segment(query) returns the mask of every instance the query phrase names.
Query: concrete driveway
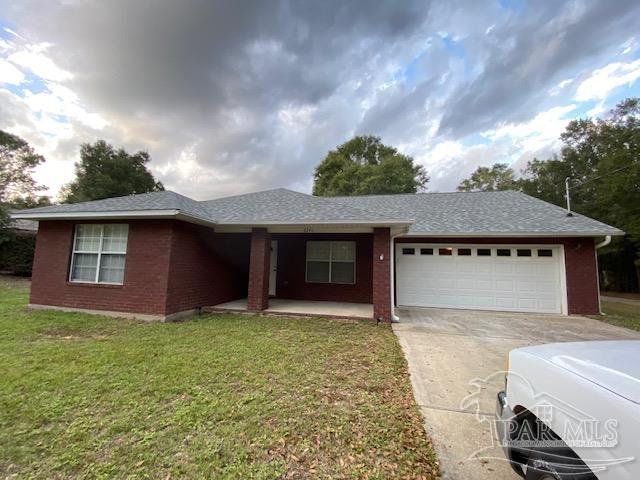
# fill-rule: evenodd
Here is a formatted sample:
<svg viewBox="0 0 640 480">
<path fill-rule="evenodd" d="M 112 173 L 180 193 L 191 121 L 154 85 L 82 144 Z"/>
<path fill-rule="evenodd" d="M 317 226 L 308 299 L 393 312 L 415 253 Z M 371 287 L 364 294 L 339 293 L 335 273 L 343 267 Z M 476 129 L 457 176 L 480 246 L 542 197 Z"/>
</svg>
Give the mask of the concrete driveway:
<svg viewBox="0 0 640 480">
<path fill-rule="evenodd" d="M 438 455 L 444 479 L 473 480 L 477 479 L 514 480 L 519 478 L 504 459 L 501 448 L 493 446 L 492 423 L 494 415 L 496 393 L 504 387 L 504 376 L 496 373 L 503 370 L 505 359 L 510 350 L 524 346 L 555 342 L 621 339 L 640 339 L 640 333 L 617 327 L 584 317 L 436 309 L 396 309 L 401 322 L 393 325 L 408 362 L 415 396 L 424 417 L 426 428 L 432 439 Z"/>
</svg>

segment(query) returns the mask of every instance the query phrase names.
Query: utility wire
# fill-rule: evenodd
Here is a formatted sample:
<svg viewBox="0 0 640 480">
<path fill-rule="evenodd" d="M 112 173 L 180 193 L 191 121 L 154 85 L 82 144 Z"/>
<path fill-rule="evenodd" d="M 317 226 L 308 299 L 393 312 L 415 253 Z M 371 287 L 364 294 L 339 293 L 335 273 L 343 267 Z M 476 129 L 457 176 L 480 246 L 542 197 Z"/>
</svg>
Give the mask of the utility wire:
<svg viewBox="0 0 640 480">
<path fill-rule="evenodd" d="M 571 189 L 577 189 L 589 184 L 595 181 L 606 177 L 627 169 L 638 165 L 636 163 L 632 163 L 632 164 L 624 166 L 593 178 L 576 184 Z"/>
</svg>

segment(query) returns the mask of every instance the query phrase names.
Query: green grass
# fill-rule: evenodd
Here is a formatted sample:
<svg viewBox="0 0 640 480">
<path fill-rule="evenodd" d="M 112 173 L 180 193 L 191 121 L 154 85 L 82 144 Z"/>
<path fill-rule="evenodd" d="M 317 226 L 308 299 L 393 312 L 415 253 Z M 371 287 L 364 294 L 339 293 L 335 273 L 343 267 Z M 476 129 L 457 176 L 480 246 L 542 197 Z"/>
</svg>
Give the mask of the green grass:
<svg viewBox="0 0 640 480">
<path fill-rule="evenodd" d="M 640 306 L 618 302 L 602 300 L 602 310 L 605 315 L 594 317 L 602 321 L 615 325 L 624 327 L 635 330 L 640 331 Z"/>
<path fill-rule="evenodd" d="M 25 282 L 0 282 L 0 478 L 244 478 L 436 478 L 437 464 L 412 395 L 404 357 L 390 328 L 370 323 L 319 319 L 287 319 L 237 315 L 210 315 L 179 324 L 152 324 L 80 314 L 26 310 L 28 288 Z"/>
</svg>

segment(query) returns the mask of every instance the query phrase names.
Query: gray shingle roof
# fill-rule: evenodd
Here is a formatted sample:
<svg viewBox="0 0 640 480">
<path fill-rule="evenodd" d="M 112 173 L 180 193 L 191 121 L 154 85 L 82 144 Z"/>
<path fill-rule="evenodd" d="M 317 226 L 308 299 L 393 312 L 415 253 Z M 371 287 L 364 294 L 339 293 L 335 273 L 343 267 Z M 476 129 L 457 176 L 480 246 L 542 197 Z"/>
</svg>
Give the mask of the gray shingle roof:
<svg viewBox="0 0 640 480">
<path fill-rule="evenodd" d="M 394 220 L 399 220 L 409 224 L 412 217 L 407 217 L 406 212 L 400 216 L 392 216 L 330 201 L 325 197 L 318 197 L 288 190 L 283 188 L 270 190 L 223 198 L 202 202 L 216 222 L 222 224 L 293 223 L 328 222 L 378 222 L 382 223 Z"/>
<path fill-rule="evenodd" d="M 54 205 L 26 210 L 17 213 L 43 214 L 50 213 L 83 213 L 141 211 L 179 210 L 184 214 L 201 218 L 208 219 L 209 212 L 197 201 L 171 191 L 156 192 L 118 197 L 79 203 Z"/>
<path fill-rule="evenodd" d="M 348 197 L 317 197 L 281 188 L 200 202 L 170 191 L 133 195 L 89 202 L 42 207 L 15 213 L 15 218 L 37 218 L 41 215 L 54 214 L 60 217 L 66 214 L 86 214 L 89 218 L 92 213 L 149 212 L 171 210 L 212 223 L 234 225 L 328 223 L 411 224 L 409 234 L 440 235 L 497 235 L 522 234 L 567 236 L 574 235 L 618 235 L 624 233 L 615 228 L 578 214 L 568 218 L 564 209 L 518 192 L 429 193 Z"/>
<path fill-rule="evenodd" d="M 565 209 L 519 192 L 511 191 L 499 192 L 475 192 L 429 193 L 390 195 L 379 195 L 352 197 L 332 197 L 328 199 L 338 204 L 343 204 L 396 216 L 412 216 L 415 220 L 409 231 L 410 234 L 527 234 L 569 235 L 574 234 L 605 235 L 621 235 L 622 231 L 608 225 L 578 214 L 568 217 Z"/>
</svg>

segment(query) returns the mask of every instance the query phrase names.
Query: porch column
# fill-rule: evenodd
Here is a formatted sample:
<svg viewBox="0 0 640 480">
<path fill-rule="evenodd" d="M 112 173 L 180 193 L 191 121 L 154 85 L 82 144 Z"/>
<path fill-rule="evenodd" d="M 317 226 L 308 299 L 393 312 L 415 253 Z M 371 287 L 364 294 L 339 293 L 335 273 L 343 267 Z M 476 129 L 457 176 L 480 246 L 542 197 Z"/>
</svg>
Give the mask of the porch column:
<svg viewBox="0 0 640 480">
<path fill-rule="evenodd" d="M 374 228 L 373 239 L 373 302 L 374 320 L 378 320 L 384 322 L 391 322 L 391 281 L 390 276 L 391 272 L 390 243 L 390 228 Z"/>
<path fill-rule="evenodd" d="M 271 235 L 266 228 L 253 228 L 251 237 L 250 252 L 249 275 L 247 303 L 247 310 L 252 311 L 261 311 L 268 308 L 268 296 L 269 278 Z"/>
</svg>

